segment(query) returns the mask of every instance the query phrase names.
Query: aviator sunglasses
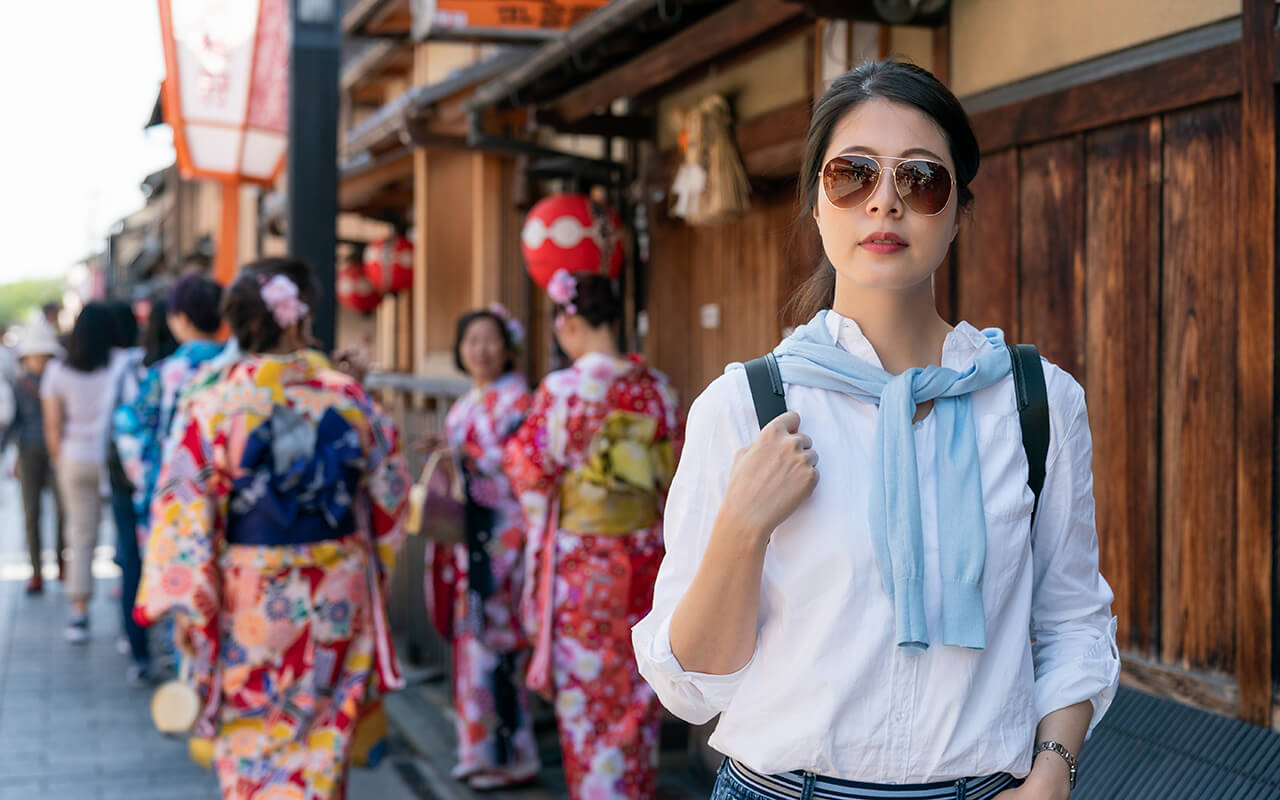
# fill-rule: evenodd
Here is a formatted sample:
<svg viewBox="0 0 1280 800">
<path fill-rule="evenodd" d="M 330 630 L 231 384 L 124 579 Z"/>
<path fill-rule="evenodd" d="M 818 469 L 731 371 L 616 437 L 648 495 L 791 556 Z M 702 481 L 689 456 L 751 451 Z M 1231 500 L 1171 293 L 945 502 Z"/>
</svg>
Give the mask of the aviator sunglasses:
<svg viewBox="0 0 1280 800">
<path fill-rule="evenodd" d="M 875 192 L 883 171 L 879 161 L 899 161 L 892 169 L 894 186 L 903 203 L 914 212 L 924 216 L 936 216 L 946 208 L 954 189 L 955 179 L 942 163 L 926 159 L 842 154 L 833 157 L 824 164 L 821 173 L 821 180 L 825 196 L 832 206 L 846 210 L 857 208 L 867 201 Z"/>
</svg>

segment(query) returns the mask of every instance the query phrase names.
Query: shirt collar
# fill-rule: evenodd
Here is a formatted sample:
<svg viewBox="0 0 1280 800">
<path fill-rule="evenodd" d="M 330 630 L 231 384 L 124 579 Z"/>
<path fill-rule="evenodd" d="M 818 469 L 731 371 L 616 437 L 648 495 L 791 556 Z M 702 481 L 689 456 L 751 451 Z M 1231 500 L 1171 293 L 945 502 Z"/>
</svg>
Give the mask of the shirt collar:
<svg viewBox="0 0 1280 800">
<path fill-rule="evenodd" d="M 961 320 L 945 338 L 942 356 L 942 367 L 960 371 L 970 367 L 982 349 L 990 346 L 990 342 L 983 333 L 967 322 Z M 873 347 L 855 320 L 841 315 L 831 310 L 826 316 L 825 321 L 829 332 L 838 346 L 855 356 L 882 369 L 883 365 Z"/>
</svg>

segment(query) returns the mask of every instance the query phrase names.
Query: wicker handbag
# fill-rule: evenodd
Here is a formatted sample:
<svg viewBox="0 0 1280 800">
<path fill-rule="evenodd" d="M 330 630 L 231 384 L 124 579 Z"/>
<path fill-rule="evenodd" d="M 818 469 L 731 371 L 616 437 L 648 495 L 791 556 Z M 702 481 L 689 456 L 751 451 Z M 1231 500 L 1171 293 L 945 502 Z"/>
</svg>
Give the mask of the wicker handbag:
<svg viewBox="0 0 1280 800">
<path fill-rule="evenodd" d="M 153 721 L 157 729 L 163 734 L 184 735 L 191 731 L 199 717 L 202 706 L 202 701 L 197 690 L 191 683 L 191 659 L 185 656 L 181 661 L 180 673 L 177 679 L 167 681 L 155 690 L 152 697 L 150 709 Z"/>
</svg>

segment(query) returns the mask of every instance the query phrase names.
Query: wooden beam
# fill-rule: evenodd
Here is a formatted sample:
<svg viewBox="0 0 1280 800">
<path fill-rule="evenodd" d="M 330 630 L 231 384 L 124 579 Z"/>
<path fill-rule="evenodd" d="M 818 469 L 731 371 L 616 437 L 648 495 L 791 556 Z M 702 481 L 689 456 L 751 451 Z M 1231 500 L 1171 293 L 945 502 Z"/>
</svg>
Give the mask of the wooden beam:
<svg viewBox="0 0 1280 800">
<path fill-rule="evenodd" d="M 367 203 L 371 197 L 389 184 L 411 178 L 413 173 L 411 151 L 407 148 L 402 148 L 373 160 L 367 165 L 342 175 L 339 184 L 339 207 L 344 210 L 358 207 Z"/>
<path fill-rule="evenodd" d="M 786 23 L 804 17 L 804 7 L 782 0 L 740 0 L 710 15 L 624 64 L 607 72 L 564 96 L 556 105 L 560 118 L 573 123 L 590 115 L 620 97 L 630 97 L 668 82 L 685 72 Z"/>
<path fill-rule="evenodd" d="M 1276 348 L 1275 305 L 1276 159 L 1275 49 L 1273 42 L 1276 7 L 1274 0 L 1243 0 L 1239 81 L 1242 87 L 1240 174 L 1234 178 L 1239 190 L 1239 224 L 1240 256 L 1236 316 L 1237 325 L 1236 466 L 1237 669 L 1240 689 L 1239 717 L 1255 724 L 1269 726 L 1272 707 L 1271 660 L 1272 617 L 1273 451 L 1276 413 L 1274 380 Z"/>
<path fill-rule="evenodd" d="M 428 240 L 431 219 L 428 202 L 428 150 L 419 148 L 414 150 L 412 155 L 414 195 L 413 214 L 413 227 L 416 237 L 413 256 L 414 278 L 411 291 L 416 312 L 412 318 L 412 345 L 415 360 L 412 371 L 417 373 L 428 350 L 428 318 L 429 310 L 428 297 L 429 283 Z"/>
<path fill-rule="evenodd" d="M 1122 656 L 1121 685 L 1173 700 L 1225 716 L 1234 716 L 1237 710 L 1239 694 L 1237 687 L 1227 676 L 1209 675 L 1202 672 L 1193 672 L 1163 664 L 1126 651 Z"/>
<path fill-rule="evenodd" d="M 1238 94 L 1241 86 L 1240 45 L 1233 43 L 1212 48 L 1086 84 L 1072 87 L 972 115 L 971 119 L 983 153 L 1024 145 L 1207 102 Z"/>
</svg>

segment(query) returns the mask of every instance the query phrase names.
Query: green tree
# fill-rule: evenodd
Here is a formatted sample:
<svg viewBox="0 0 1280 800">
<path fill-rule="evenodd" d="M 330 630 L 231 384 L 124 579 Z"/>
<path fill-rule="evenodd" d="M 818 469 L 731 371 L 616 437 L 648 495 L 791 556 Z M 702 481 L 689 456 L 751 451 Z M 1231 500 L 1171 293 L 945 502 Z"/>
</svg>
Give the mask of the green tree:
<svg viewBox="0 0 1280 800">
<path fill-rule="evenodd" d="M 12 324 L 19 324 L 25 322 L 30 311 L 37 309 L 48 302 L 60 300 L 63 289 L 63 281 L 59 279 L 31 279 L 0 285 L 0 327 Z"/>
</svg>

